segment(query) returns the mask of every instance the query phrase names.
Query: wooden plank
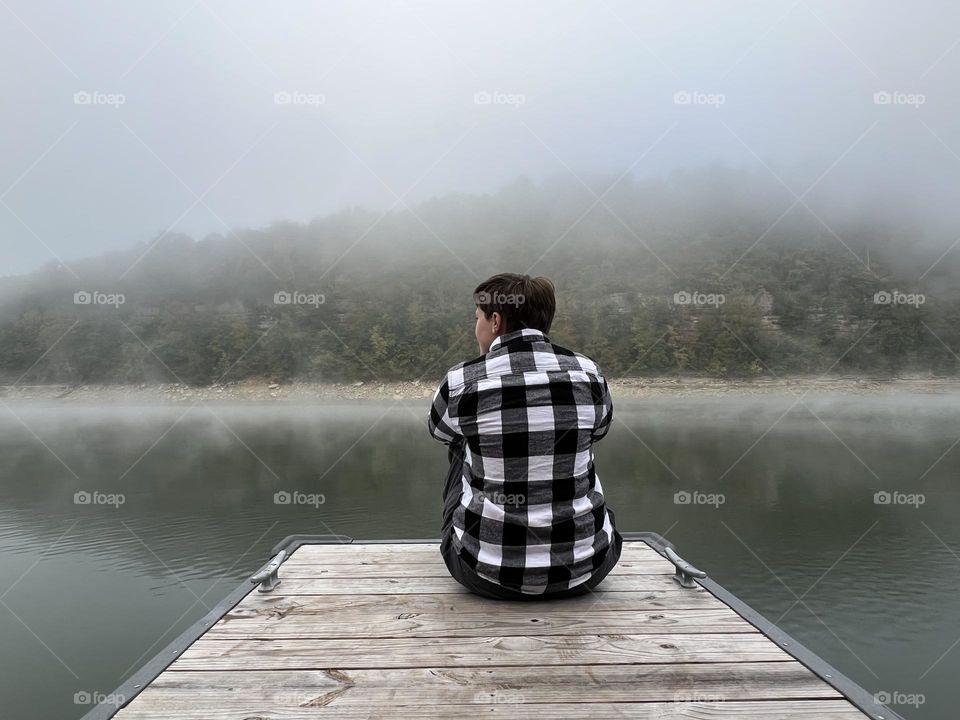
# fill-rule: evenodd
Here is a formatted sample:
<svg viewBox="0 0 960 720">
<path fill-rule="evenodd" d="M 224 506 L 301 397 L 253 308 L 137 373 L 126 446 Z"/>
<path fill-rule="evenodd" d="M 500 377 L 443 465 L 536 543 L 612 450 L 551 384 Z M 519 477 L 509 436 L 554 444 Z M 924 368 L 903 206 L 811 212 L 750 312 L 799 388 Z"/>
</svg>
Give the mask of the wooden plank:
<svg viewBox="0 0 960 720">
<path fill-rule="evenodd" d="M 235 720 L 252 717 L 258 720 L 303 720 L 307 718 L 337 717 L 346 720 L 447 720 L 464 712 L 477 716 L 515 719 L 520 715 L 526 720 L 852 720 L 864 720 L 865 716 L 846 700 L 747 701 L 671 703 L 568 703 L 532 704 L 498 703 L 463 706 L 437 705 L 406 706 L 304 707 L 276 709 L 257 704 L 252 709 L 242 708 L 209 711 L 188 709 L 169 714 L 159 714 L 153 709 L 139 710 L 137 700 L 114 717 L 120 720 L 144 720 L 162 717 L 166 720 Z"/>
<path fill-rule="evenodd" d="M 723 609 L 728 607 L 704 589 L 681 589 L 678 585 L 675 589 L 629 593 L 589 594 L 560 601 L 527 602 L 519 601 L 500 601 L 492 606 L 492 601 L 470 594 L 392 594 L 320 595 L 286 596 L 275 593 L 250 593 L 229 613 L 264 613 L 283 616 L 295 611 L 299 615 L 327 615 L 331 613 L 353 612 L 357 615 L 385 613 L 396 614 L 425 612 L 436 613 L 488 613 L 515 608 L 525 608 L 545 614 L 560 608 L 566 611 L 585 613 L 594 610 L 643 612 L 656 610 Z"/>
<path fill-rule="evenodd" d="M 214 671 L 169 672 L 157 679 L 134 703 L 138 711 L 177 714 L 187 711 L 234 711 L 234 717 L 259 717 L 306 707 L 336 709 L 358 706 L 441 705 L 465 705 L 510 702 L 535 703 L 668 702 L 759 700 L 782 700 L 808 698 L 835 699 L 842 696 L 797 662 L 780 663 L 636 665 L 586 666 L 560 666 L 545 674 L 541 668 L 438 668 L 357 670 L 328 669 L 311 671 L 252 671 L 237 673 Z"/>
<path fill-rule="evenodd" d="M 534 665 L 539 667 L 574 664 L 790 661 L 791 657 L 761 634 L 712 634 L 610 635 L 584 634 L 576 636 L 524 636 L 465 638 L 381 638 L 374 640 L 324 639 L 222 640 L 205 636 L 190 646 L 169 670 L 273 670 L 316 669 L 332 667 L 348 668 L 512 666 Z M 585 618 L 584 633 L 592 631 Z"/>
<path fill-rule="evenodd" d="M 450 577 L 396 578 L 373 578 L 357 577 L 335 578 L 306 578 L 284 577 L 281 567 L 281 584 L 272 593 L 278 595 L 376 594 L 468 594 L 467 590 Z M 594 596 L 615 592 L 628 592 L 678 589 L 678 585 L 667 575 L 611 575 L 592 591 Z"/>
<path fill-rule="evenodd" d="M 207 638 L 288 638 L 467 637 L 529 635 L 574 635 L 586 629 L 584 610 L 552 609 L 541 604 L 513 603 L 506 607 L 479 611 L 397 612 L 378 610 L 363 612 L 352 609 L 322 613 L 300 613 L 295 606 L 281 616 L 269 609 L 237 608 L 208 630 Z M 726 633 L 759 632 L 733 611 L 725 608 L 698 610 L 668 610 L 649 612 L 609 611 L 599 604 L 589 611 L 589 626 L 605 634 Z"/>
<path fill-rule="evenodd" d="M 281 578 L 332 578 L 355 577 L 380 578 L 439 577 L 450 577 L 449 572 L 442 560 L 438 557 L 435 562 L 363 562 L 355 564 L 337 564 L 327 565 L 320 561 L 307 563 L 288 561 L 282 565 L 279 573 Z M 674 571 L 672 565 L 665 560 L 661 562 L 637 561 L 620 561 L 611 572 L 609 576 L 632 575 L 672 575 Z"/>
<path fill-rule="evenodd" d="M 439 543 L 381 544 L 366 544 L 302 545 L 287 559 L 287 563 L 356 564 L 360 562 L 401 562 L 405 563 L 442 561 L 439 549 Z M 644 560 L 669 562 L 644 542 L 630 541 L 622 545 L 621 560 L 639 561 Z"/>
</svg>

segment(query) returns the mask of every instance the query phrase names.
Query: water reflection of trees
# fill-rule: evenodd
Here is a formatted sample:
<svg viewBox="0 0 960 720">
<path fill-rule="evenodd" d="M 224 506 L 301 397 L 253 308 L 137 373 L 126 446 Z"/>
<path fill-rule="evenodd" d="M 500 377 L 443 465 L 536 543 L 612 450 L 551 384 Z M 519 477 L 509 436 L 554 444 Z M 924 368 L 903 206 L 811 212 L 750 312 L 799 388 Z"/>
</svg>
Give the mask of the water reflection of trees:
<svg viewBox="0 0 960 720">
<path fill-rule="evenodd" d="M 444 452 L 424 431 L 425 406 L 395 407 L 375 404 L 317 408 L 301 406 L 211 406 L 217 416 L 198 406 L 173 425 L 186 408 L 53 408 L 23 416 L 35 433 L 79 476 L 79 480 L 12 417 L 0 426 L 0 475 L 3 479 L 0 536 L 5 550 L 24 553 L 52 545 L 75 519 L 81 521 L 53 552 L 117 553 L 120 565 L 170 575 L 153 553 L 181 568 L 222 571 L 269 528 L 240 570 L 256 565 L 280 536 L 305 532 L 336 532 L 360 538 L 433 537 L 437 534 L 440 486 L 447 466 Z M 730 539 L 720 520 L 768 538 L 793 536 L 826 548 L 848 541 L 849 528 L 878 513 L 871 494 L 882 487 L 932 493 L 948 487 L 960 460 L 950 453 L 924 479 L 918 480 L 952 442 L 942 412 L 950 408 L 949 397 L 938 401 L 810 405 L 843 440 L 843 444 L 801 405 L 768 430 L 793 400 L 759 401 L 655 400 L 617 403 L 618 423 L 596 451 L 599 475 L 622 530 L 663 530 L 678 520 L 676 533 L 707 546 Z M 727 501 L 719 510 L 676 506 L 672 495 L 682 489 L 724 493 Z M 78 488 L 126 495 L 121 508 L 75 506 L 72 495 Z M 324 495 L 324 504 L 318 508 L 274 505 L 274 493 L 281 490 Z M 886 532 L 907 531 L 917 523 L 912 509 L 885 508 Z M 879 475 L 879 482 L 854 454 Z"/>
</svg>

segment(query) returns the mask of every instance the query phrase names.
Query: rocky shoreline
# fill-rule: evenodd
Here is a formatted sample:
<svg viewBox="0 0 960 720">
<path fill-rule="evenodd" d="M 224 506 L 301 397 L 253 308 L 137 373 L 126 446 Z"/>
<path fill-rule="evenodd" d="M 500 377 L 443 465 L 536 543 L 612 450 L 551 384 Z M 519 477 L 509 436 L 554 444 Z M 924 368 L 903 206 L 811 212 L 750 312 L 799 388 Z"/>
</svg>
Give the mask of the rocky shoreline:
<svg viewBox="0 0 960 720">
<path fill-rule="evenodd" d="M 99 403 L 118 402 L 161 404 L 203 401 L 263 402 L 308 402 L 322 400 L 429 400 L 435 388 L 434 381 L 405 381 L 337 383 L 301 382 L 279 383 L 253 379 L 236 382 L 199 387 L 176 384 L 104 385 L 28 385 L 0 386 L 0 399 Z M 960 378 L 920 376 L 885 378 L 845 376 L 742 380 L 683 377 L 618 378 L 608 380 L 614 398 L 757 396 L 803 394 L 875 395 L 896 393 L 941 394 L 960 391 Z"/>
</svg>

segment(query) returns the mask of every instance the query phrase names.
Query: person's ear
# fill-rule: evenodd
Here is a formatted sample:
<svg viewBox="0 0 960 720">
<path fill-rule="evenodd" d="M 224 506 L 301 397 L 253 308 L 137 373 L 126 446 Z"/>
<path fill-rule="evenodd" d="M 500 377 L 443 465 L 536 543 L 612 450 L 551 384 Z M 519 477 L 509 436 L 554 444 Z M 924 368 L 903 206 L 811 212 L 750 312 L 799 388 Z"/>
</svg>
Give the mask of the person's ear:
<svg viewBox="0 0 960 720">
<path fill-rule="evenodd" d="M 504 329 L 504 319 L 502 315 L 498 312 L 494 311 L 492 315 L 493 327 L 493 332 L 498 335 L 502 333 Z"/>
</svg>

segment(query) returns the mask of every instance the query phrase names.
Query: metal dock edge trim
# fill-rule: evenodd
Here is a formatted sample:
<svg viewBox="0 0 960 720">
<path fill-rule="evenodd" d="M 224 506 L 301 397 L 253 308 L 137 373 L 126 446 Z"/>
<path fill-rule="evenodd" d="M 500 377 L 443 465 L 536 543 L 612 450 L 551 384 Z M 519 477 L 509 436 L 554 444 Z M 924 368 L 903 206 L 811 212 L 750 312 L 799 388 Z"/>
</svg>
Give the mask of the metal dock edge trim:
<svg viewBox="0 0 960 720">
<path fill-rule="evenodd" d="M 874 696 L 779 628 L 720 585 L 708 578 L 696 578 L 698 583 L 834 689 L 866 715 L 877 720 L 907 720 L 887 706 L 877 703 Z M 108 720 L 125 707 L 160 675 L 196 641 L 257 587 L 245 580 L 205 615 L 186 629 L 174 640 L 126 680 L 108 697 L 123 698 L 122 704 L 101 703 L 84 715 L 80 720 Z M 345 535 L 298 535 L 287 536 L 271 549 L 269 563 L 280 551 L 287 550 L 287 558 L 302 545 L 313 544 L 427 544 L 438 543 L 439 539 L 394 539 L 357 541 Z M 643 542 L 667 559 L 666 548 L 677 549 L 657 532 L 623 532 L 622 537 L 625 542 Z"/>
<path fill-rule="evenodd" d="M 874 695 L 846 676 L 813 652 L 708 576 L 694 581 L 728 606 L 783 650 L 836 690 L 863 713 L 875 720 L 907 720 L 887 706 L 877 702 Z M 667 559 L 666 548 L 676 549 L 672 543 L 656 532 L 626 532 L 622 534 L 624 541 L 643 541 Z"/>
</svg>

